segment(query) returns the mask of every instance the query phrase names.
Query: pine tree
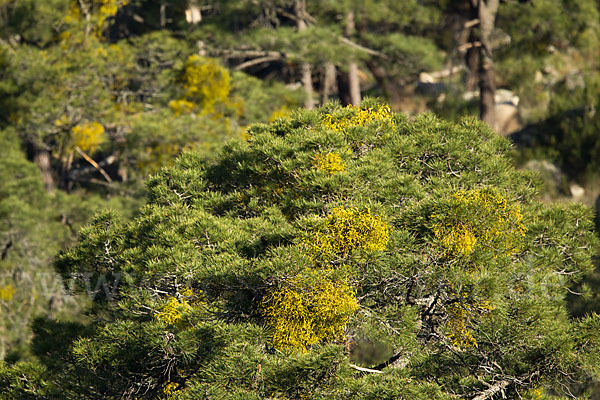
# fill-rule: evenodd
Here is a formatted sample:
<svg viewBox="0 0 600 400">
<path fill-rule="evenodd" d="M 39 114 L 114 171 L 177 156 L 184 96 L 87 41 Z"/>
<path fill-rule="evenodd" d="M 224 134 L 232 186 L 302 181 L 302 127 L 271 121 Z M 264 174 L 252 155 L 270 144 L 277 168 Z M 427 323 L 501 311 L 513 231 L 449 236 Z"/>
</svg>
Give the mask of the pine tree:
<svg viewBox="0 0 600 400">
<path fill-rule="evenodd" d="M 104 285 L 88 308 L 89 324 L 78 326 L 49 321 L 35 325 L 38 364 L 1 365 L 0 372 L 4 397 L 37 396 L 69 398 L 207 398 L 222 399 L 275 398 L 354 399 L 531 397 L 543 392 L 550 396 L 599 373 L 600 319 L 596 314 L 573 320 L 566 311 L 565 297 L 570 286 L 588 275 L 592 267 L 590 258 L 597 247 L 589 209 L 573 204 L 544 205 L 537 201 L 532 177 L 511 166 L 509 143 L 484 124 L 469 118 L 455 125 L 426 114 L 411 120 L 370 99 L 359 107 L 331 105 L 311 111 L 296 111 L 290 117 L 250 128 L 247 142 L 232 141 L 211 161 L 191 152 L 149 179 L 147 203 L 128 221 L 106 210 L 81 231 L 79 244 L 61 253 L 55 264 L 65 277 L 84 276 Z M 364 356 L 369 346 L 379 349 L 375 357 Z M 86 293 L 85 280 L 73 289 Z"/>
<path fill-rule="evenodd" d="M 98 1 L 56 1 L 57 10 L 47 15 L 46 5 L 26 0 L 13 0 L 6 7 L 6 24 L 0 32 L 8 41 L 0 43 L 0 62 L 3 67 L 1 91 L 8 114 L 2 117 L 0 124 L 14 127 L 40 168 L 47 190 L 95 186 L 101 190 L 115 188 L 113 181 L 135 181 L 169 163 L 185 148 L 197 147 L 209 155 L 214 147 L 228 138 L 241 134 L 248 121 L 267 121 L 273 112 L 283 106 L 296 107 L 298 100 L 293 91 L 251 80 L 241 73 L 233 73 L 213 59 L 195 55 L 195 44 L 173 32 L 185 23 L 184 3 L 180 2 Z M 257 97 L 268 98 L 270 104 L 258 113 L 252 102 L 247 108 L 244 101 L 254 102 Z M 152 21 L 152 17 L 160 14 L 160 4 L 164 4 L 168 27 Z M 142 26 L 133 24 L 128 18 L 146 21 Z M 256 85 L 262 93 L 258 95 L 251 85 Z"/>
</svg>

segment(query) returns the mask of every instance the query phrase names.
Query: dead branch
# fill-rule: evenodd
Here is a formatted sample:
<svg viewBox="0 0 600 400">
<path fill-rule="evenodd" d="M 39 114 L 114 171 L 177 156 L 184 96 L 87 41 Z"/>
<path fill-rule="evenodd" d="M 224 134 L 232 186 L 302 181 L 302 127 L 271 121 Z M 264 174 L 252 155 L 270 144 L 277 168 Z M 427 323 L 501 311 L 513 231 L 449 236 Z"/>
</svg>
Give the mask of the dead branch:
<svg viewBox="0 0 600 400">
<path fill-rule="evenodd" d="M 112 179 L 110 177 L 102 167 L 97 163 L 88 155 L 80 148 L 77 146 L 75 146 L 75 150 L 87 161 L 95 168 L 100 172 L 107 181 L 107 182 L 112 183 Z"/>
<path fill-rule="evenodd" d="M 350 367 L 357 370 L 362 372 L 366 372 L 373 373 L 382 374 L 383 372 L 379 370 L 362 367 L 353 364 L 349 364 Z"/>
<path fill-rule="evenodd" d="M 350 46 L 365 52 L 370 55 L 377 56 L 382 58 L 387 59 L 386 55 L 380 52 L 366 47 L 354 42 L 349 39 L 345 37 L 340 36 L 339 39 L 342 42 Z"/>
<path fill-rule="evenodd" d="M 485 400 L 489 399 L 497 393 L 499 392 L 503 392 L 505 388 L 509 385 L 509 382 L 505 380 L 501 381 L 496 383 L 497 384 L 492 385 L 487 389 L 483 391 L 477 396 L 472 400 Z"/>
<path fill-rule="evenodd" d="M 266 57 L 261 57 L 250 60 L 242 63 L 236 66 L 234 69 L 240 71 L 238 70 L 243 70 L 250 67 L 255 65 L 273 61 L 277 61 L 282 60 L 282 57 L 278 56 L 264 56 Z"/>
</svg>

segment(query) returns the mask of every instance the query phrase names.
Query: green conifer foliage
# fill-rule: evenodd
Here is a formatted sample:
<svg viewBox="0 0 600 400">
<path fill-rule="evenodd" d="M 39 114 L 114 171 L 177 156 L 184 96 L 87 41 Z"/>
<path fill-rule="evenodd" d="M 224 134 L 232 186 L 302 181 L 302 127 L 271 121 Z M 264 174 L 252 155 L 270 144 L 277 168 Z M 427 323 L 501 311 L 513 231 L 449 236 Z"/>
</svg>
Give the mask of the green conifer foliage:
<svg viewBox="0 0 600 400">
<path fill-rule="evenodd" d="M 25 392 L 14 370 L 31 377 L 30 392 L 44 394 L 34 383 L 44 379 L 46 392 L 60 386 L 63 398 L 234 399 L 272 398 L 287 399 L 433 399 L 503 395 L 513 399 L 550 388 L 558 393 L 571 382 L 598 376 L 599 316 L 570 319 L 564 302 L 569 287 L 591 272 L 591 254 L 596 247 L 589 210 L 577 205 L 541 205 L 529 176 L 510 165 L 509 143 L 473 118 L 454 124 L 426 114 L 411 119 L 387 111 L 387 107 L 369 99 L 359 107 L 342 108 L 334 104 L 312 111 L 297 111 L 270 124 L 254 125 L 248 132 L 248 141 L 231 141 L 210 161 L 190 151 L 149 179 L 147 204 L 130 220 L 103 211 L 81 232 L 79 244 L 59 254 L 56 264 L 66 278 L 77 274 L 118 284 L 113 293 L 99 292 L 89 310 L 89 327 L 36 325 L 39 365 L 1 366 L 0 375 L 10 396 Z M 315 167 L 315 154 L 342 154 L 345 168 L 332 174 Z M 360 356 L 360 344 L 369 342 L 386 349 L 380 364 Z M 61 344 L 60 351 L 43 344 L 51 341 Z M 83 280 L 74 290 L 86 291 Z"/>
</svg>

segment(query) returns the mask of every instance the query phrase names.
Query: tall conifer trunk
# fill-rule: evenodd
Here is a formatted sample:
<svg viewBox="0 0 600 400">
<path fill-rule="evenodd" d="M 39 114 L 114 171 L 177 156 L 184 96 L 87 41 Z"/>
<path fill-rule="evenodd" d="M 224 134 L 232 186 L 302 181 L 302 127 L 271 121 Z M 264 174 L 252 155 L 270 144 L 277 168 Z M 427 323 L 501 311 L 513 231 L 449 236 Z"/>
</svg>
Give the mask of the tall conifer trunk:
<svg viewBox="0 0 600 400">
<path fill-rule="evenodd" d="M 465 56 L 465 60 L 467 68 L 466 90 L 469 92 L 472 92 L 476 90 L 478 86 L 479 70 L 479 58 L 480 48 L 473 46 L 473 44 L 477 42 L 476 36 L 472 28 L 469 37 L 468 42 L 472 46 L 467 49 Z"/>
<path fill-rule="evenodd" d="M 358 65 L 354 62 L 350 62 L 348 65 L 348 86 L 350 103 L 353 105 L 359 105 L 361 100 L 360 83 L 358 73 Z M 349 11 L 346 17 L 345 36 L 350 37 L 354 33 L 355 29 L 355 20 L 353 11 Z"/>
<path fill-rule="evenodd" d="M 380 62 L 370 60 L 366 62 L 367 66 L 371 73 L 374 77 L 378 85 L 381 89 L 386 98 L 394 105 L 398 104 L 402 102 L 402 91 L 401 86 L 390 77 L 385 68 Z"/>
<path fill-rule="evenodd" d="M 477 2 L 477 8 L 479 20 L 480 43 L 481 42 L 479 58 L 479 77 L 480 99 L 480 118 L 490 126 L 495 129 L 495 100 L 494 96 L 496 91 L 495 76 L 493 64 L 491 36 L 494 28 L 496 14 L 499 4 L 499 0 L 473 0 Z"/>
<path fill-rule="evenodd" d="M 50 152 L 46 149 L 38 145 L 33 145 L 33 160 L 40 170 L 42 175 L 42 180 L 46 191 L 50 192 L 55 189 L 55 182 L 52 173 Z"/>
<path fill-rule="evenodd" d="M 303 85 L 305 93 L 305 98 L 304 105 L 306 109 L 313 109 L 315 105 L 311 66 L 308 62 L 301 62 L 301 81 Z M 306 29 L 306 25 L 305 16 L 306 12 L 305 5 L 306 7 L 305 0 L 296 0 L 295 7 L 297 22 L 297 27 L 299 31 Z"/>
<path fill-rule="evenodd" d="M 329 62 L 324 65 L 323 80 L 322 79 L 321 93 L 321 101 L 323 105 L 328 102 L 331 94 L 335 93 L 336 83 L 336 67 L 334 63 Z"/>
</svg>

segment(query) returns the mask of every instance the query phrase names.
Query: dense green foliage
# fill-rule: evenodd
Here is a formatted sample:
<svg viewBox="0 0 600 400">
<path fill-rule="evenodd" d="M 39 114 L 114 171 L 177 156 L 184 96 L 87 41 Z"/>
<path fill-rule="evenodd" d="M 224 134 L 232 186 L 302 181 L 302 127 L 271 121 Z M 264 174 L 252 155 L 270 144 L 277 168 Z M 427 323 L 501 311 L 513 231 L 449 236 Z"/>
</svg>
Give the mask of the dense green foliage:
<svg viewBox="0 0 600 400">
<path fill-rule="evenodd" d="M 101 207 L 111 206 L 126 213 L 135 206 L 136 201 L 119 197 L 103 199 L 96 195 L 85 195 L 79 192 L 70 194 L 58 192 L 49 195 L 44 189 L 39 170 L 33 163 L 27 161 L 18 144 L 17 136 L 11 129 L 0 132 L 0 139 L 4 146 L 0 156 L 0 308 L 2 312 L 0 323 L 0 358 L 13 360 L 30 355 L 29 340 L 31 334 L 29 325 L 34 317 L 42 315 L 66 320 L 76 317 L 84 303 L 84 298 L 76 299 L 61 290 L 63 284 L 51 265 L 52 259 L 61 248 L 74 242 L 78 229 Z"/>
<path fill-rule="evenodd" d="M 483 44 L 484 19 L 474 9 L 495 1 L 443 0 L 0 0 L 0 377 L 0 399 L 267 398 L 373 399 L 398 398 L 557 398 L 582 395 L 599 383 L 599 312 L 597 243 L 589 209 L 573 204 L 540 204 L 538 190 L 546 203 L 561 192 L 590 205 L 598 193 L 599 155 L 600 3 L 594 0 L 541 0 L 499 1 L 489 41 Z M 511 138 L 517 149 L 469 116 L 483 109 L 484 73 L 492 63 L 497 94 L 515 114 L 513 122 L 529 124 Z M 517 162 L 542 168 L 542 176 L 516 171 L 512 164 L 515 153 Z M 391 106 L 369 99 L 357 106 L 365 95 L 384 97 Z M 416 112 L 434 110 L 454 123 Z M 489 49 L 493 56 L 478 64 Z"/>
<path fill-rule="evenodd" d="M 567 289 L 591 272 L 591 251 L 596 248 L 590 212 L 578 205 L 543 205 L 536 201 L 531 178 L 511 167 L 508 142 L 474 119 L 449 124 L 427 114 L 410 121 L 404 115 L 383 113 L 380 105 L 368 100 L 361 108 L 330 106 L 313 111 L 301 111 L 268 125 L 256 125 L 249 130 L 247 142 L 231 141 L 211 162 L 194 153 L 186 153 L 173 165 L 149 179 L 147 203 L 132 220 L 122 219 L 113 212 L 101 212 L 80 233 L 79 244 L 61 253 L 55 264 L 65 277 L 85 276 L 108 283 L 108 291 L 99 291 L 88 309 L 89 322 L 79 325 L 39 321 L 34 342 L 40 364 L 4 365 L 0 377 L 7 383 L 4 396 L 22 398 L 26 395 L 71 398 L 242 398 L 348 398 L 365 399 L 474 397 L 488 390 L 516 397 L 547 389 L 560 393 L 571 383 L 598 376 L 599 316 L 571 319 L 566 310 Z M 300 317 L 316 336 L 296 346 L 298 330 L 281 328 L 282 320 L 271 320 L 273 307 L 293 311 L 277 314 L 292 327 Z M 341 155 L 345 169 L 331 173 L 315 166 L 315 156 L 327 152 Z M 379 361 L 367 361 L 355 356 L 366 342 L 390 349 Z M 335 316 L 346 324 L 344 334 L 323 331 Z M 383 373 L 363 372 L 354 369 L 348 358 Z M 79 280 L 74 290 L 85 294 L 87 282 Z M 301 316 L 306 307 L 317 314 L 307 320 Z M 467 240 L 468 250 L 453 246 Z M 25 384 L 17 378 L 21 373 L 29 378 Z M 345 299 L 356 298 L 357 309 Z"/>
</svg>

